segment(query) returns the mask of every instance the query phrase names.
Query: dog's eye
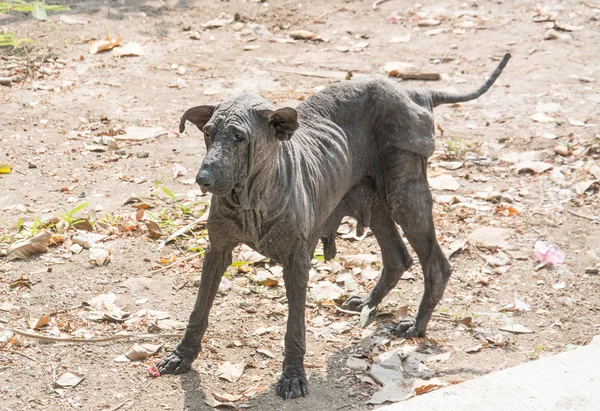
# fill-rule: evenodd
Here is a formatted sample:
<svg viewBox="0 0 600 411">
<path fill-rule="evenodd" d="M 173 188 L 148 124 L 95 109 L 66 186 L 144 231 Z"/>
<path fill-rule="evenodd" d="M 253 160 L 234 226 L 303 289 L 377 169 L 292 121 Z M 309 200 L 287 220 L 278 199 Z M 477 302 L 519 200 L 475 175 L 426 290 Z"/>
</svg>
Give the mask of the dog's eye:
<svg viewBox="0 0 600 411">
<path fill-rule="evenodd" d="M 245 140 L 244 136 L 240 133 L 235 133 L 234 136 L 234 141 L 239 143 L 240 142 L 244 142 Z"/>
</svg>

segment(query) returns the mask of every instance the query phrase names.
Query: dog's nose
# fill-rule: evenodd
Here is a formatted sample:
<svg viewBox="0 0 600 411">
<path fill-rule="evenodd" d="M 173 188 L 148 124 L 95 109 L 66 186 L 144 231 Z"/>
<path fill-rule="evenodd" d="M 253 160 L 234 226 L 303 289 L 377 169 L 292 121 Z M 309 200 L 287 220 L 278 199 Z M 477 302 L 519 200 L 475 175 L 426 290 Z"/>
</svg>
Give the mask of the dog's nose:
<svg viewBox="0 0 600 411">
<path fill-rule="evenodd" d="M 208 170 L 204 169 L 200 169 L 196 177 L 196 182 L 201 188 L 208 189 L 215 181 L 215 180 L 212 174 Z"/>
</svg>

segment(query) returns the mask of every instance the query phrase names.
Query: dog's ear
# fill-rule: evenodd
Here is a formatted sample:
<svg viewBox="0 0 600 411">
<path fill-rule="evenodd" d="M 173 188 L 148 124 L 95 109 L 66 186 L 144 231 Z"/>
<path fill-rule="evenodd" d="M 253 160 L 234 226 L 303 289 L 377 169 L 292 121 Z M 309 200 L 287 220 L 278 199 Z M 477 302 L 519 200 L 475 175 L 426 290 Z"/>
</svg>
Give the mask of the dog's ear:
<svg viewBox="0 0 600 411">
<path fill-rule="evenodd" d="M 262 111 L 261 114 L 269 121 L 269 126 L 274 128 L 275 132 L 276 138 L 282 141 L 290 140 L 293 134 L 299 128 L 298 115 L 296 110 L 292 108 L 283 108 L 275 111 L 267 110 Z"/>
<path fill-rule="evenodd" d="M 202 131 L 205 125 L 211 118 L 217 106 L 204 105 L 191 108 L 186 111 L 181 118 L 179 129 L 180 133 L 184 132 L 185 128 L 185 122 L 189 121 L 197 126 L 200 131 Z"/>
</svg>

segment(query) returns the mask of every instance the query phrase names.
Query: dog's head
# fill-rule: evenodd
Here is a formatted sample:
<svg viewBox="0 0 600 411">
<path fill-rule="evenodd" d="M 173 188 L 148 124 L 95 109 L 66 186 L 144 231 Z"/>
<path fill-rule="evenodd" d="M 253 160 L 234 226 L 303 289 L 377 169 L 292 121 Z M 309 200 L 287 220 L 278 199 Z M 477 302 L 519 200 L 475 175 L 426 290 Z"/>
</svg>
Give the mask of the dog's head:
<svg viewBox="0 0 600 411">
<path fill-rule="evenodd" d="M 255 170 L 260 170 L 262 166 L 276 155 L 280 142 L 290 139 L 299 126 L 297 112 L 291 108 L 272 110 L 267 101 L 257 95 L 243 95 L 233 100 L 212 106 L 197 106 L 186 111 L 181 118 L 180 132 L 184 132 L 186 120 L 198 127 L 204 134 L 207 153 L 197 174 L 196 181 L 202 189 L 210 192 L 216 196 L 223 197 L 242 190 Z"/>
</svg>

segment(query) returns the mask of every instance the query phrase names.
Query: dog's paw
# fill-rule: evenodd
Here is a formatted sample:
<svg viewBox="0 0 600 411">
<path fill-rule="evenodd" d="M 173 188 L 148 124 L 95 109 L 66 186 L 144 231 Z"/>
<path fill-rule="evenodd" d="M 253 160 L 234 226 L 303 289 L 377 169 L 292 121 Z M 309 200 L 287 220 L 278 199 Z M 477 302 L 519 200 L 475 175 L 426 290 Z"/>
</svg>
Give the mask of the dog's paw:
<svg viewBox="0 0 600 411">
<path fill-rule="evenodd" d="M 158 363 L 157 366 L 158 370 L 161 375 L 170 374 L 182 374 L 190 371 L 193 360 L 188 358 L 184 355 L 175 350 L 169 355 Z"/>
<path fill-rule="evenodd" d="M 292 370 L 294 371 L 284 371 L 277 384 L 277 395 L 281 396 L 284 400 L 287 399 L 297 398 L 301 396 L 304 397 L 308 394 L 308 383 L 303 371 Z"/>
<path fill-rule="evenodd" d="M 370 300 L 368 296 L 362 296 L 356 295 L 358 296 L 351 296 L 343 303 L 342 308 L 350 311 L 361 312 L 364 307 L 367 306 Z"/>
<path fill-rule="evenodd" d="M 425 331 L 421 332 L 416 329 L 416 320 L 413 318 L 407 318 L 400 321 L 397 325 L 393 327 L 391 331 L 395 336 L 403 338 L 425 338 Z"/>
</svg>

